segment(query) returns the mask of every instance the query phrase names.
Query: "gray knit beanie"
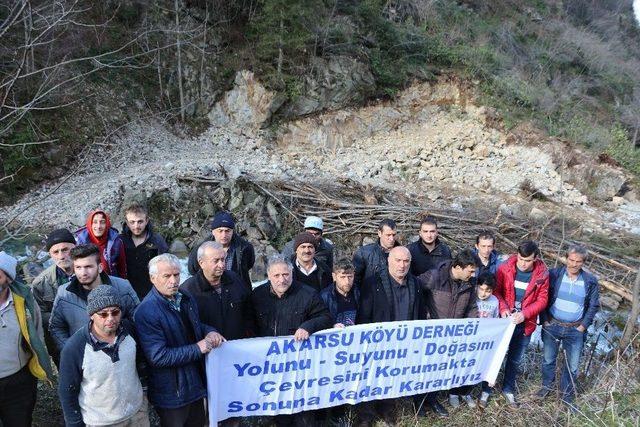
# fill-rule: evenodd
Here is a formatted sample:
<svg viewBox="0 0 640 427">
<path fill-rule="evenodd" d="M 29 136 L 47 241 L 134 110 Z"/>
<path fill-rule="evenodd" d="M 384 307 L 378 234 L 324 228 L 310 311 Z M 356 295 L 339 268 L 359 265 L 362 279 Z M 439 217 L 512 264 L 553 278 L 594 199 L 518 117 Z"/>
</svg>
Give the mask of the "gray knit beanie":
<svg viewBox="0 0 640 427">
<path fill-rule="evenodd" d="M 12 256 L 8 254 L 4 251 L 0 251 L 0 269 L 4 271 L 9 278 L 13 281 L 16 277 L 16 272 L 17 260 Z"/>
<path fill-rule="evenodd" d="M 120 298 L 116 290 L 111 285 L 100 285 L 90 292 L 87 298 L 87 310 L 90 316 L 99 311 L 105 308 L 114 306 L 121 307 Z"/>
</svg>

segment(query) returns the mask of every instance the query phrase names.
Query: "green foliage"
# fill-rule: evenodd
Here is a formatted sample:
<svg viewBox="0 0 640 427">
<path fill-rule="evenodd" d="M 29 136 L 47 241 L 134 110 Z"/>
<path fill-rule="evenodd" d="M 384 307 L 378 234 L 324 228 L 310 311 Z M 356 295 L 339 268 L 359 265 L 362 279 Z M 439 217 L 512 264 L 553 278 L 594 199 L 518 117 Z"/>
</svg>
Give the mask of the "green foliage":
<svg viewBox="0 0 640 427">
<path fill-rule="evenodd" d="M 640 177 L 640 152 L 637 148 L 633 147 L 629 139 L 628 133 L 621 125 L 616 125 L 611 131 L 612 142 L 607 147 L 606 152 L 623 166 Z"/>
<path fill-rule="evenodd" d="M 255 52 L 259 59 L 265 61 L 275 68 L 281 50 L 283 57 L 283 67 L 287 70 L 292 70 L 297 65 L 304 65 L 309 57 L 311 46 L 315 38 L 313 30 L 326 11 L 322 2 L 309 2 L 302 0 L 259 0 L 260 12 L 252 22 L 250 29 L 250 37 L 255 43 Z"/>
</svg>

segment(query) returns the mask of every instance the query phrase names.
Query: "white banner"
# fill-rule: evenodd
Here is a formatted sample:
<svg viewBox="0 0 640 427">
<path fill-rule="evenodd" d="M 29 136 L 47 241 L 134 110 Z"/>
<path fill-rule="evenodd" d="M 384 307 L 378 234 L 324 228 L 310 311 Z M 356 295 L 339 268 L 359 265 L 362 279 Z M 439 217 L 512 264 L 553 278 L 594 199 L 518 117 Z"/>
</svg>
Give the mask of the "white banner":
<svg viewBox="0 0 640 427">
<path fill-rule="evenodd" d="M 510 319 L 448 319 L 436 320 L 379 323 L 327 330 L 313 334 L 308 341 L 295 342 L 291 336 L 256 338 L 226 342 L 207 356 L 206 365 L 211 426 L 230 417 L 286 414 L 372 400 L 393 398 L 452 388 L 484 381 L 494 383 L 506 352 L 514 327 Z"/>
</svg>

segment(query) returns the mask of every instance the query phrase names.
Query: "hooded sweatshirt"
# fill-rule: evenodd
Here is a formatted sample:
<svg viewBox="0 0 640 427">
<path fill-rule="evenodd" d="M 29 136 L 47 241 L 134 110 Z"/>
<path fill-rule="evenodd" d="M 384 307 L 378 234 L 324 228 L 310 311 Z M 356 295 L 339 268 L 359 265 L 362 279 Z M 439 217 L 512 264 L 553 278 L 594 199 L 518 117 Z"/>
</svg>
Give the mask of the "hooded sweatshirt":
<svg viewBox="0 0 640 427">
<path fill-rule="evenodd" d="M 109 275 L 127 279 L 126 257 L 124 245 L 118 231 L 112 227 L 110 219 L 106 212 L 102 210 L 95 210 L 90 212 L 87 218 L 85 227 L 81 228 L 74 234 L 78 245 L 92 243 L 96 245 L 100 249 L 101 263 L 104 272 Z M 105 232 L 99 238 L 94 235 L 91 225 L 96 214 L 101 214 L 105 217 L 106 223 Z"/>
</svg>

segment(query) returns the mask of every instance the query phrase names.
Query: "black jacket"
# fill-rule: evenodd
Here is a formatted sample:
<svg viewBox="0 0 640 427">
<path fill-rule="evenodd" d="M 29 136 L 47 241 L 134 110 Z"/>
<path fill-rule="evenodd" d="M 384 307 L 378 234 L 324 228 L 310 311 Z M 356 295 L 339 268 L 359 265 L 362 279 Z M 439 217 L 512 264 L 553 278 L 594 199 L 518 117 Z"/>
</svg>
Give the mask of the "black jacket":
<svg viewBox="0 0 640 427">
<path fill-rule="evenodd" d="M 132 232 L 125 223 L 123 223 L 121 236 L 125 249 L 127 269 L 127 278 L 141 301 L 142 301 L 153 285 L 150 280 L 148 269 L 148 262 L 153 258 L 158 255 L 168 252 L 168 246 L 164 238 L 157 233 L 153 232 L 151 223 L 149 222 L 146 229 L 147 234 L 147 238 L 140 246 L 135 246 L 132 237 Z"/>
<path fill-rule="evenodd" d="M 475 318 L 478 314 L 476 300 L 475 277 L 467 282 L 456 281 L 451 276 L 452 261 L 446 261 L 441 263 L 435 268 L 423 273 L 418 279 L 422 288 L 424 293 L 426 314 L 428 318 L 439 319 Z"/>
<path fill-rule="evenodd" d="M 224 271 L 221 280 L 222 291 L 219 297 L 200 270 L 196 275 L 189 278 L 179 288 L 188 291 L 196 302 L 199 316 L 201 322 L 213 327 L 227 340 L 241 339 L 250 336 L 250 330 L 252 326 L 250 304 L 250 292 L 237 274 L 231 271 Z"/>
<path fill-rule="evenodd" d="M 443 262 L 452 259 L 452 255 L 449 246 L 437 238 L 435 243 L 437 244 L 431 252 L 429 252 L 420 239 L 408 245 L 407 246 L 412 256 L 411 263 L 411 273 L 416 277 L 429 270 L 434 268 Z"/>
<path fill-rule="evenodd" d="M 293 281 L 301 283 L 311 287 L 318 292 L 320 292 L 332 283 L 332 276 L 331 271 L 327 265 L 317 258 L 314 259 L 316 263 L 317 267 L 315 271 L 309 275 L 303 273 L 296 264 L 296 256 L 294 255 L 290 258 L 293 268 Z"/>
<path fill-rule="evenodd" d="M 338 308 L 338 303 L 337 299 L 338 297 L 336 288 L 334 282 L 332 284 L 321 291 L 320 295 L 327 306 L 331 315 L 335 318 L 339 313 L 337 312 Z M 350 291 L 349 295 L 353 295 L 356 303 L 356 312 L 360 301 L 360 294 L 359 289 L 354 286 Z"/>
<path fill-rule="evenodd" d="M 333 269 L 333 254 L 334 248 L 333 244 L 329 243 L 326 238 L 321 238 L 316 246 L 315 258 L 321 261 L 326 264 L 330 271 Z M 295 252 L 293 249 L 294 244 L 294 240 L 290 240 L 290 241 L 286 243 L 282 251 L 282 256 L 286 258 L 290 258 Z"/>
<path fill-rule="evenodd" d="M 232 245 L 236 246 L 231 271 L 233 271 L 239 275 L 249 291 L 251 291 L 252 287 L 249 271 L 253 266 L 255 262 L 255 253 L 253 245 L 246 240 L 239 236 L 234 232 L 232 239 Z M 190 253 L 188 263 L 188 271 L 193 277 L 200 269 L 197 258 L 197 251 L 201 244 L 207 241 L 216 241 L 212 236 L 207 239 L 198 243 L 198 244 L 193 247 Z"/>
<path fill-rule="evenodd" d="M 377 271 L 374 277 L 369 277 L 365 282 L 360 291 L 361 297 L 357 315 L 357 324 L 361 324 L 395 321 L 392 284 L 389 274 L 388 269 Z M 410 319 L 413 320 L 425 319 L 424 301 L 421 288 L 416 278 L 409 273 L 406 278 L 409 291 Z"/>
<path fill-rule="evenodd" d="M 353 264 L 355 268 L 355 273 L 354 286 L 361 286 L 368 278 L 372 278 L 379 271 L 387 271 L 388 259 L 388 254 L 384 251 L 378 240 L 378 241 L 358 248 L 353 257 Z M 400 246 L 397 241 L 394 246 Z"/>
<path fill-rule="evenodd" d="M 255 331 L 257 336 L 278 336 L 293 335 L 299 327 L 304 329 L 311 334 L 333 326 L 333 320 L 326 306 L 317 292 L 308 286 L 293 282 L 282 298 L 278 298 L 272 291 L 270 281 L 252 290 L 251 300 L 255 322 Z"/>
</svg>

